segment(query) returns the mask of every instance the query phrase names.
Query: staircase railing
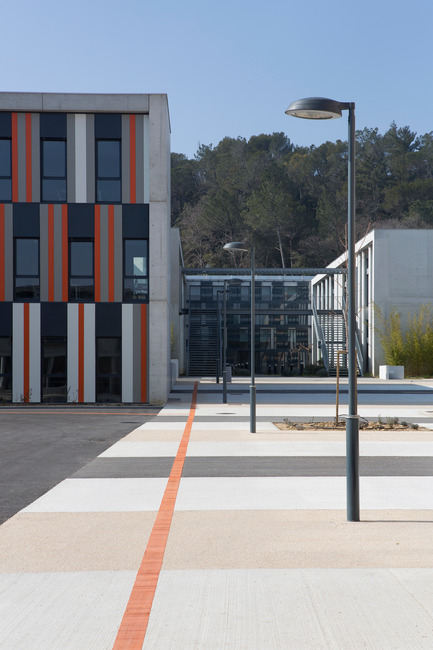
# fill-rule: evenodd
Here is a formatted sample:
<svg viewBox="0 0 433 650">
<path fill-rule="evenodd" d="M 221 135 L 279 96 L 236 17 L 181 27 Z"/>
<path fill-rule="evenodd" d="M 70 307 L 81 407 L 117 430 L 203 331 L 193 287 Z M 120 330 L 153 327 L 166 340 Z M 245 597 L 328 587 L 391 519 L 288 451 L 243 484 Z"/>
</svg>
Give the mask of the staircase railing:
<svg viewBox="0 0 433 650">
<path fill-rule="evenodd" d="M 320 343 L 320 347 L 323 361 L 325 369 L 329 374 L 329 362 L 328 351 L 322 327 L 319 320 L 314 295 L 311 298 L 311 304 L 313 315 L 313 323 L 317 338 Z"/>
</svg>

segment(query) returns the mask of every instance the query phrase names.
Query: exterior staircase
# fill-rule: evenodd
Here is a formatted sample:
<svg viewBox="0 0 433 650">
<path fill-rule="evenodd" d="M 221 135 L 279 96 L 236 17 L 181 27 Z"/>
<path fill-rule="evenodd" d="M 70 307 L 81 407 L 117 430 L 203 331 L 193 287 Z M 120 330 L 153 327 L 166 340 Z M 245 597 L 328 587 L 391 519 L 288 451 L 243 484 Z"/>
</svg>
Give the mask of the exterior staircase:
<svg viewBox="0 0 433 650">
<path fill-rule="evenodd" d="M 219 354 L 218 327 L 218 313 L 214 310 L 201 310 L 203 311 L 190 313 L 189 322 L 188 345 L 188 367 L 187 372 L 188 376 L 216 376 L 217 368 L 217 359 Z"/>
</svg>

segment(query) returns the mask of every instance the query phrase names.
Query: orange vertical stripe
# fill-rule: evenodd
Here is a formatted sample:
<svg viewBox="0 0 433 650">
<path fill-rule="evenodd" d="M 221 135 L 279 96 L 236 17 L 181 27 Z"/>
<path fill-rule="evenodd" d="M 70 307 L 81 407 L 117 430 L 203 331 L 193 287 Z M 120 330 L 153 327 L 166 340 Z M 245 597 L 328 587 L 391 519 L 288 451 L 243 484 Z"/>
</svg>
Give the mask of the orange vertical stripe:
<svg viewBox="0 0 433 650">
<path fill-rule="evenodd" d="M 100 302 L 100 272 L 101 274 L 100 266 L 101 262 L 100 257 L 100 245 L 101 247 L 100 238 L 100 206 L 96 204 L 95 209 L 95 226 L 94 241 L 95 255 L 94 253 L 95 261 L 95 270 L 94 268 L 95 277 L 94 281 L 95 285 L 95 302 Z"/>
<path fill-rule="evenodd" d="M 24 331 L 23 335 L 24 339 L 23 344 L 24 361 L 23 376 L 23 402 L 29 402 L 30 396 L 29 373 L 29 362 L 30 358 L 29 351 L 29 304 L 25 302 L 23 306 L 24 314 Z"/>
<path fill-rule="evenodd" d="M 147 402 L 147 305 L 142 303 L 141 308 L 141 402 Z"/>
<path fill-rule="evenodd" d="M 68 268 L 68 216 L 67 205 L 63 203 L 62 208 L 62 301 L 67 302 L 68 300 L 68 283 L 69 279 Z"/>
<path fill-rule="evenodd" d="M 136 115 L 130 115 L 130 203 L 136 203 Z"/>
<path fill-rule="evenodd" d="M 78 304 L 78 402 L 80 403 L 84 402 L 84 304 Z"/>
<path fill-rule="evenodd" d="M 195 383 L 189 416 L 184 431 L 172 468 L 156 519 L 148 541 L 141 565 L 138 571 L 128 604 L 118 631 L 113 650 L 141 650 L 146 633 L 151 609 L 160 573 L 175 506 L 179 486 L 196 409 L 198 382 Z"/>
<path fill-rule="evenodd" d="M 49 203 L 48 208 L 48 299 L 50 302 L 54 301 L 54 205 Z"/>
<path fill-rule="evenodd" d="M 17 113 L 11 113 L 12 139 L 12 202 L 18 202 L 18 134 L 17 117 Z"/>
<path fill-rule="evenodd" d="M 26 113 L 26 179 L 26 201 L 31 203 L 32 199 L 32 143 L 31 136 L 32 132 L 31 117 L 31 113 Z"/>
<path fill-rule="evenodd" d="M 114 206 L 109 204 L 108 209 L 108 286 L 109 302 L 114 302 L 114 276 L 115 278 L 114 269 Z"/>
<path fill-rule="evenodd" d="M 0 204 L 0 301 L 5 301 L 5 208 L 4 204 Z"/>
</svg>

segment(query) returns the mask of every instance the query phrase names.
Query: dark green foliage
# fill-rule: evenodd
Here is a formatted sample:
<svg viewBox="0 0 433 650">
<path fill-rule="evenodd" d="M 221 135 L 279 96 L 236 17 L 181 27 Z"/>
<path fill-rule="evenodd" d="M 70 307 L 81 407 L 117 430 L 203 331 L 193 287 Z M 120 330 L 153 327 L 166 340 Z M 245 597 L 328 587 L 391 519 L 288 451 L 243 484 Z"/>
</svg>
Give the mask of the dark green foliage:
<svg viewBox="0 0 433 650">
<path fill-rule="evenodd" d="M 296 147 L 283 132 L 244 138 L 224 138 L 217 146 L 201 145 L 192 161 L 179 153 L 172 153 L 172 224 L 180 228 L 186 266 L 205 267 L 248 267 L 249 254 L 229 254 L 221 249 L 227 241 L 242 240 L 255 243 L 257 267 L 324 267 L 345 250 L 347 213 L 347 141 L 326 142 L 318 147 Z M 433 227 L 433 132 L 419 137 L 407 127 L 399 128 L 393 123 L 383 136 L 375 129 L 365 129 L 357 132 L 356 166 L 356 210 L 357 238 L 361 238 L 372 227 L 412 228 Z"/>
</svg>

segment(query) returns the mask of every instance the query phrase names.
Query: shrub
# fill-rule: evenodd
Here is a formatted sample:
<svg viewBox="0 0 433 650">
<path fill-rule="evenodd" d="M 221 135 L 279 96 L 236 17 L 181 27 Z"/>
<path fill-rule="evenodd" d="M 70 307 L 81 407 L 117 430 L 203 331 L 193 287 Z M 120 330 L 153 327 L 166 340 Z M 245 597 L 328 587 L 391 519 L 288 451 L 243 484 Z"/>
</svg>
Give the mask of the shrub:
<svg viewBox="0 0 433 650">
<path fill-rule="evenodd" d="M 399 312 L 393 308 L 388 319 L 384 318 L 380 310 L 376 307 L 376 316 L 381 326 L 376 328 L 384 351 L 385 363 L 389 365 L 404 365 L 406 374 L 412 376 L 433 374 L 433 315 L 431 305 L 424 304 L 416 314 L 409 316 L 407 331 L 402 332 Z"/>
</svg>

